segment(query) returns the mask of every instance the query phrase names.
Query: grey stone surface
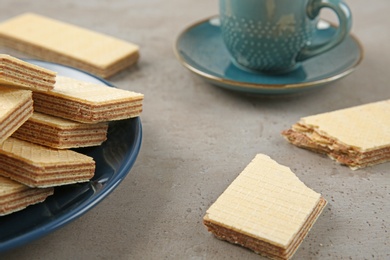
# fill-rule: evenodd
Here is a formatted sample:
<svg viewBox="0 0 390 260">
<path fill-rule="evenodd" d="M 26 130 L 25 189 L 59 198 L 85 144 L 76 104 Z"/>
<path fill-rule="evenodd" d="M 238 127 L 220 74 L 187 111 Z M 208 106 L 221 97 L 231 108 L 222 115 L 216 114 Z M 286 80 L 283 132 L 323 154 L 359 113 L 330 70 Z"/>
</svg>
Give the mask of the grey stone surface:
<svg viewBox="0 0 390 260">
<path fill-rule="evenodd" d="M 361 0 L 348 1 L 354 15 L 353 33 L 360 39 L 365 49 L 365 59 L 353 74 L 313 93 L 281 98 L 262 98 L 238 94 L 210 85 L 183 68 L 173 54 L 173 45 L 178 34 L 188 25 L 217 13 L 218 1 L 202 0 L 114 0 L 53 1 L 1 0 L 0 21 L 24 12 L 34 12 L 114 36 L 141 45 L 141 58 L 139 64 L 109 79 L 117 87 L 145 93 L 144 111 L 141 116 L 144 134 L 142 149 L 132 171 L 116 190 L 99 205 L 72 223 L 40 239 L 0 256 L 3 259 L 263 259 L 250 251 L 216 239 L 208 233 L 202 223 L 202 217 L 207 209 L 258 152 L 267 154 L 282 164 L 289 166 L 306 185 L 322 194 L 330 202 L 296 253 L 294 259 L 390 259 L 390 233 L 390 163 L 384 164 L 357 171 L 338 165 L 328 158 L 292 146 L 281 137 L 280 132 L 303 116 L 390 98 L 390 50 L 389 46 L 390 4 L 388 0 L 367 1 Z M 24 55 L 1 47 L 0 51 L 23 58 Z"/>
</svg>

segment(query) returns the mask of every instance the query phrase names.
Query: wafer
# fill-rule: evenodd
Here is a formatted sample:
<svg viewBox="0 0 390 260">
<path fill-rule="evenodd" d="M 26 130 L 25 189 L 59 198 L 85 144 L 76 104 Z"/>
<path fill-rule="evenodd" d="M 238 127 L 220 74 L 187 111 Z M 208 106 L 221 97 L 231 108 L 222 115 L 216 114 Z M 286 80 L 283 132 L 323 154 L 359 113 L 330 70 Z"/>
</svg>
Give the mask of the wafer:
<svg viewBox="0 0 390 260">
<path fill-rule="evenodd" d="M 209 208 L 204 216 L 203 221 L 209 232 L 213 233 L 217 238 L 248 248 L 261 255 L 274 259 L 290 259 L 298 248 L 327 203 L 323 197 L 306 186 L 296 176 L 288 167 L 279 164 L 266 155 L 258 154 Z"/>
<path fill-rule="evenodd" d="M 390 160 L 390 100 L 380 101 L 319 114 L 301 118 L 300 120 L 289 129 L 282 132 L 282 135 L 291 143 L 299 147 L 326 154 L 341 164 L 349 166 L 353 170 L 386 162 Z"/>
<path fill-rule="evenodd" d="M 80 182 L 85 182 L 89 180 L 94 176 L 95 163 L 92 157 L 70 150 L 62 150 L 54 149 L 24 141 L 13 137 L 8 137 L 0 146 L 0 175 L 7 177 L 31 187 L 40 187 L 40 188 L 57 186 Z"/>
<path fill-rule="evenodd" d="M 0 84 L 25 88 L 35 91 L 46 91 L 53 88 L 55 82 L 56 72 L 43 68 L 39 66 L 35 65 L 5 54 L 0 54 Z"/>
<path fill-rule="evenodd" d="M 2 44 L 42 59 L 70 66 L 84 70 L 96 75 L 106 78 L 136 63 L 139 57 L 139 46 L 107 35 L 96 32 L 74 25 L 32 13 L 25 13 L 0 23 L 0 41 Z"/>
<path fill-rule="evenodd" d="M 33 105 L 32 92 L 28 90 L 23 90 L 0 86 L 0 143 L 10 136 L 32 115 L 33 111 Z"/>
<path fill-rule="evenodd" d="M 84 147 L 97 146 L 103 143 L 107 138 L 108 123 L 106 122 L 90 124 L 81 123 L 37 112 L 34 112 L 33 114 L 12 136 L 23 140 L 57 149 L 64 149 Z"/>
<path fill-rule="evenodd" d="M 18 211 L 22 210 L 28 206 L 42 202 L 49 196 L 54 193 L 54 188 L 31 188 L 18 182 L 12 180 L 8 178 L 0 176 L 0 216 L 2 216 Z"/>
<path fill-rule="evenodd" d="M 62 76 L 57 76 L 56 83 L 53 90 L 45 92 L 34 92 L 33 95 L 35 111 L 76 121 L 86 123 L 93 123 L 118 120 L 130 118 L 139 116 L 142 111 L 143 94 L 94 83 L 86 82 Z"/>
</svg>

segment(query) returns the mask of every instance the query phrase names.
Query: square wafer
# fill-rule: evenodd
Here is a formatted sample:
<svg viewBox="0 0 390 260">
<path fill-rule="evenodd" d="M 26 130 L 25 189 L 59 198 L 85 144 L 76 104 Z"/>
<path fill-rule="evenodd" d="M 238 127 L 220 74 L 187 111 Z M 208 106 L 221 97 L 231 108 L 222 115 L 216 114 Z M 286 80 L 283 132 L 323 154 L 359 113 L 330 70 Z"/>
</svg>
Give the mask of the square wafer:
<svg viewBox="0 0 390 260">
<path fill-rule="evenodd" d="M 92 157 L 70 150 L 62 150 L 54 149 L 24 141 L 13 137 L 8 137 L 0 146 L 0 175 L 14 180 L 31 187 L 40 187 L 38 188 L 51 187 L 89 181 L 94 175 L 95 167 L 95 163 Z"/>
<path fill-rule="evenodd" d="M 66 149 L 84 147 L 97 146 L 103 143 L 107 138 L 108 123 L 106 122 L 90 124 L 81 123 L 37 112 L 34 112 L 32 116 L 22 125 L 17 130 L 12 136 L 23 140 L 57 149 Z"/>
<path fill-rule="evenodd" d="M 136 63 L 139 57 L 139 47 L 134 44 L 103 34 L 74 25 L 32 13 L 25 13 L 0 23 L 0 41 L 2 44 L 45 60 L 67 65 L 84 70 L 96 75 L 106 78 Z"/>
<path fill-rule="evenodd" d="M 54 89 L 46 92 L 34 92 L 33 95 L 35 111 L 84 123 L 93 123 L 117 120 L 126 119 L 139 116 L 142 111 L 142 104 L 144 95 L 139 93 L 111 87 L 105 85 L 87 82 L 67 77 L 57 76 Z"/>
<path fill-rule="evenodd" d="M 54 188 L 31 188 L 18 182 L 12 180 L 8 178 L 0 176 L 0 217 L 18 211 L 22 210 L 28 206 L 42 202 L 49 196 L 54 193 Z"/>
<path fill-rule="evenodd" d="M 258 154 L 250 163 L 208 209 L 203 221 L 209 231 L 218 238 L 250 249 L 264 256 L 274 259 L 290 259 L 298 248 L 327 203 L 323 197 L 309 188 L 297 178 L 295 174 L 287 167 L 279 164 L 266 155 Z"/>
<path fill-rule="evenodd" d="M 369 166 L 385 162 L 390 160 L 390 100 L 380 101 L 328 112 L 301 118 L 300 120 L 289 129 L 282 132 L 282 135 L 291 143 L 299 147 L 326 154 L 331 158 L 342 164 L 346 165 L 353 169 L 363 168 Z"/>
<path fill-rule="evenodd" d="M 33 113 L 33 105 L 32 92 L 28 90 L 23 90 L 0 86 L 0 143 L 1 143 L 15 132 Z"/>
<path fill-rule="evenodd" d="M 56 72 L 55 72 L 27 62 L 5 54 L 0 54 L 0 84 L 19 87 L 26 88 L 35 91 L 46 91 L 53 88 L 55 82 Z"/>
</svg>

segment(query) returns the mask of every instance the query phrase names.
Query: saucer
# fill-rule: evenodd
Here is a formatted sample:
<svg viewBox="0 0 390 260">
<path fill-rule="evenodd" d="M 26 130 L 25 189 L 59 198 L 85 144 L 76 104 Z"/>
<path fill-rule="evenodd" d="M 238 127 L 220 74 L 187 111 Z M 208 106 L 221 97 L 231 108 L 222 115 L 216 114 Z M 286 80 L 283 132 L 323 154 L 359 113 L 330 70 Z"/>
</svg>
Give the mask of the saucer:
<svg viewBox="0 0 390 260">
<path fill-rule="evenodd" d="M 327 52 L 302 62 L 298 68 L 291 72 L 284 74 L 275 75 L 249 71 L 240 69 L 233 64 L 221 38 L 219 18 L 216 16 L 201 21 L 194 24 L 185 29 L 178 37 L 174 47 L 175 55 L 182 65 L 211 84 L 228 89 L 247 93 L 268 95 L 291 94 L 315 89 L 335 81 L 346 76 L 354 71 L 363 59 L 363 47 L 354 35 L 348 35 L 343 42 L 331 50 Z M 318 24 L 316 33 L 313 42 L 315 44 L 327 41 L 336 31 L 335 27 L 326 21 L 321 20 Z"/>
</svg>

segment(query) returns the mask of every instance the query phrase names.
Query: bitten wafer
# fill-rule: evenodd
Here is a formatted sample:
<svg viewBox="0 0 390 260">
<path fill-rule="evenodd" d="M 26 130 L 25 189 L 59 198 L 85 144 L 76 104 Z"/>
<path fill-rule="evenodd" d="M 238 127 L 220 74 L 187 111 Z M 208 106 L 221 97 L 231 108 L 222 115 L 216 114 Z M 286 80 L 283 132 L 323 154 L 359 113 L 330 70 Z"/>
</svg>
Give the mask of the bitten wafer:
<svg viewBox="0 0 390 260">
<path fill-rule="evenodd" d="M 31 188 L 18 182 L 12 180 L 8 178 L 0 176 L 0 217 L 23 209 L 30 205 L 32 205 L 44 201 L 46 198 L 54 193 L 54 188 Z"/>
<path fill-rule="evenodd" d="M 305 186 L 288 167 L 282 166 L 266 155 L 258 154 L 210 207 L 207 211 L 203 221 L 209 231 L 218 238 L 250 249 L 264 256 L 274 259 L 290 259 L 295 252 L 326 205 L 326 200 L 318 193 Z"/>
<path fill-rule="evenodd" d="M 8 137 L 0 146 L 0 175 L 7 177 L 31 187 L 40 187 L 40 188 L 57 186 L 80 182 L 85 182 L 91 179 L 94 175 L 95 167 L 95 163 L 92 157 L 70 150 L 62 150 L 54 149 L 31 143 L 12 137 Z"/>
<path fill-rule="evenodd" d="M 67 77 L 57 76 L 56 83 L 54 89 L 46 92 L 34 92 L 33 95 L 35 112 L 36 111 L 84 123 L 93 123 L 117 120 L 125 119 L 139 116 L 142 111 L 142 106 L 144 95 L 139 93 L 111 87 L 100 84 L 92 83 L 79 80 Z"/>
<path fill-rule="evenodd" d="M 28 90 L 23 90 L 0 86 L 0 143 L 10 136 L 32 115 L 33 111 L 33 105 L 32 92 Z"/>
<path fill-rule="evenodd" d="M 385 100 L 328 112 L 302 118 L 289 129 L 282 132 L 282 135 L 291 143 L 299 147 L 326 154 L 331 158 L 342 164 L 349 166 L 353 170 L 390 161 L 390 100 Z"/>
<path fill-rule="evenodd" d="M 4 85 L 14 86 L 19 87 L 26 88 L 35 91 L 46 91 L 53 88 L 55 82 L 56 72 L 43 68 L 39 66 L 35 65 L 5 54 L 0 54 L 0 83 Z"/>
<path fill-rule="evenodd" d="M 64 149 L 84 147 L 95 146 L 102 144 L 107 138 L 108 123 L 106 122 L 90 124 L 81 123 L 57 117 L 44 114 L 35 111 L 32 116 L 20 127 L 16 131 L 12 136 L 23 140 L 58 149 Z"/>
<path fill-rule="evenodd" d="M 32 13 L 25 13 L 0 23 L 0 41 L 2 44 L 45 60 L 67 65 L 81 69 L 102 77 L 108 77 L 136 63 L 139 57 L 139 48 L 137 45 L 74 25 L 57 20 Z"/>
</svg>

